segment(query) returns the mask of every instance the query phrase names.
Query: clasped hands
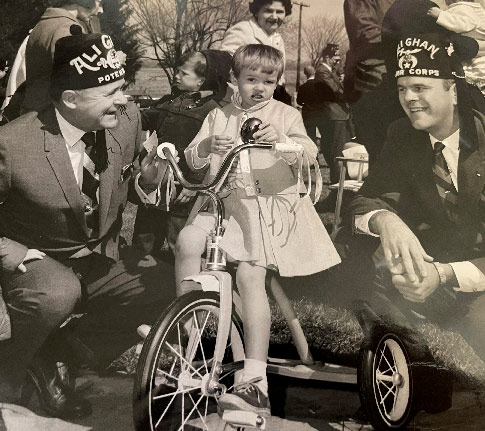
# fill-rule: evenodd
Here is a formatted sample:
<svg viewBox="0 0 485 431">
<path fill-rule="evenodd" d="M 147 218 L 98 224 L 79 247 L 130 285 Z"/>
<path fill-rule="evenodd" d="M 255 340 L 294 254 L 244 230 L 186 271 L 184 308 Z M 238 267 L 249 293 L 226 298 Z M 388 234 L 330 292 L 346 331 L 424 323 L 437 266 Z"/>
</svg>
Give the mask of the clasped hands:
<svg viewBox="0 0 485 431">
<path fill-rule="evenodd" d="M 433 257 L 427 254 L 417 237 L 397 215 L 388 211 L 382 211 L 373 215 L 368 223 L 372 232 L 380 235 L 382 248 L 388 268 L 392 275 L 392 282 L 405 299 L 415 302 L 422 302 L 438 288 L 440 281 L 438 273 L 433 263 Z"/>
</svg>

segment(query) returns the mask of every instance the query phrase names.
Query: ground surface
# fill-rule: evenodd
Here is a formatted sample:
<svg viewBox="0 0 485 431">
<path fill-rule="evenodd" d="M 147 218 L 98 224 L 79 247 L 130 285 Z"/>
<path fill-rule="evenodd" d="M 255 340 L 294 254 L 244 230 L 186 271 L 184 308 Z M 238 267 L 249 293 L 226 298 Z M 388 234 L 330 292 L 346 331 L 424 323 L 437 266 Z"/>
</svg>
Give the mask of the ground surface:
<svg viewBox="0 0 485 431">
<path fill-rule="evenodd" d="M 286 398 L 286 418 L 272 417 L 269 421 L 268 431 L 344 431 L 373 430 L 366 421 L 354 419 L 360 404 L 355 387 L 351 385 L 318 384 L 286 379 L 281 384 L 287 385 Z M 94 383 L 85 393 L 94 405 L 93 415 L 77 423 L 91 428 L 96 431 L 133 431 L 131 401 L 132 379 L 125 377 L 110 377 L 100 378 L 91 374 L 85 377 Z M 471 392 L 460 389 L 455 390 L 452 409 L 437 415 L 420 413 L 408 429 L 419 431 L 438 430 L 451 431 L 483 431 L 485 420 L 485 394 L 481 392 Z"/>
</svg>

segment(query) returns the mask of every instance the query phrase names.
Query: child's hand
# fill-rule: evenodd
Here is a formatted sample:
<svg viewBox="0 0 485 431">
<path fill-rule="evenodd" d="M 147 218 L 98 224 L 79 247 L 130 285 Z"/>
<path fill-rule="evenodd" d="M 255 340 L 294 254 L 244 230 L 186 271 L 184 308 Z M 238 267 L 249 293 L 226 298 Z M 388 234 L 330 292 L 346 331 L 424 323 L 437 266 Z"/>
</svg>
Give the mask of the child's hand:
<svg viewBox="0 0 485 431">
<path fill-rule="evenodd" d="M 24 273 L 27 271 L 26 267 L 23 263 L 33 260 L 38 260 L 42 259 L 45 255 L 45 253 L 40 251 L 36 249 L 28 249 L 27 253 L 23 260 L 21 264 L 19 264 L 18 269 L 20 272 Z"/>
<path fill-rule="evenodd" d="M 433 7 L 428 10 L 427 15 L 437 19 L 440 14 L 441 11 L 439 7 Z"/>
<path fill-rule="evenodd" d="M 271 124 L 267 122 L 262 122 L 259 127 L 257 132 L 253 134 L 256 142 L 267 142 L 271 143 L 278 142 L 281 140 L 279 135 L 275 128 Z"/>
<path fill-rule="evenodd" d="M 227 153 L 233 146 L 234 139 L 232 137 L 225 135 L 214 135 L 207 138 L 200 144 L 199 149 L 199 155 L 203 157 L 208 157 L 210 153 L 223 155 Z"/>
<path fill-rule="evenodd" d="M 188 202 L 195 196 L 197 192 L 195 191 L 193 191 L 183 188 L 179 195 L 177 197 L 174 202 L 175 204 L 179 203 L 183 204 Z"/>
</svg>

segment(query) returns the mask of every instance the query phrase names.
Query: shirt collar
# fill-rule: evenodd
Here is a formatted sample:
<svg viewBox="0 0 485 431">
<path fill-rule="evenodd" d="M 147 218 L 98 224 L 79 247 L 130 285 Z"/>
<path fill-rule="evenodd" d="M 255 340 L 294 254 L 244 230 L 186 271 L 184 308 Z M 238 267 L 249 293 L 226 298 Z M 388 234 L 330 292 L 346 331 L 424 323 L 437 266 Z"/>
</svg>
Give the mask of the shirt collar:
<svg viewBox="0 0 485 431">
<path fill-rule="evenodd" d="M 269 35 L 264 31 L 256 20 L 255 17 L 251 17 L 249 21 L 251 28 L 252 26 L 254 36 L 258 39 L 264 42 L 265 41 L 271 41 L 271 40 L 280 38 L 280 34 L 277 32 L 275 32 L 271 35 Z"/>
<path fill-rule="evenodd" d="M 457 152 L 458 150 L 459 152 L 459 141 L 460 133 L 459 135 L 460 130 L 458 129 L 454 133 L 445 139 L 441 140 L 440 140 L 429 134 L 430 140 L 433 147 L 434 148 L 435 143 L 439 141 L 443 143 L 445 147 Z"/>
<path fill-rule="evenodd" d="M 67 121 L 60 113 L 56 107 L 55 112 L 59 127 L 62 135 L 67 145 L 71 147 L 75 145 L 79 141 L 80 141 L 83 136 L 86 132 L 76 127 Z"/>
</svg>

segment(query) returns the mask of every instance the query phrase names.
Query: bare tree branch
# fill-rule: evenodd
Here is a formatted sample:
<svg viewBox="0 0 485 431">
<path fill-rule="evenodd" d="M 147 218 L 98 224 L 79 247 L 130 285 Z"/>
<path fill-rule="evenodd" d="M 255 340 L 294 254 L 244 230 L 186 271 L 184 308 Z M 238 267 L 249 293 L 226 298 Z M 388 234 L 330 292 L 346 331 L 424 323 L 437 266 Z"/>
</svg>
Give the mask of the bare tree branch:
<svg viewBox="0 0 485 431">
<path fill-rule="evenodd" d="M 304 25 L 302 35 L 302 46 L 310 60 L 310 62 L 314 67 L 322 60 L 321 53 L 328 43 L 332 43 L 339 44 L 341 52 L 346 52 L 348 48 L 348 41 L 345 29 L 345 25 L 343 19 L 339 17 L 331 16 L 322 14 L 313 18 L 308 24 Z"/>
<path fill-rule="evenodd" d="M 247 0 L 130 0 L 133 11 L 133 16 L 140 29 L 139 37 L 142 45 L 146 50 L 146 56 L 151 59 L 156 60 L 166 74 L 170 83 L 172 83 L 176 67 L 181 56 L 186 52 L 207 49 L 212 47 L 223 38 L 225 31 L 230 27 L 248 15 Z"/>
</svg>

